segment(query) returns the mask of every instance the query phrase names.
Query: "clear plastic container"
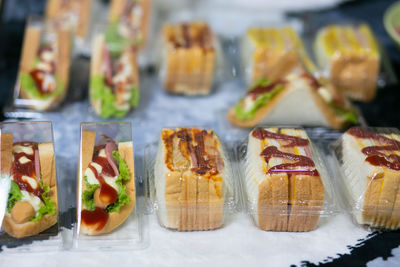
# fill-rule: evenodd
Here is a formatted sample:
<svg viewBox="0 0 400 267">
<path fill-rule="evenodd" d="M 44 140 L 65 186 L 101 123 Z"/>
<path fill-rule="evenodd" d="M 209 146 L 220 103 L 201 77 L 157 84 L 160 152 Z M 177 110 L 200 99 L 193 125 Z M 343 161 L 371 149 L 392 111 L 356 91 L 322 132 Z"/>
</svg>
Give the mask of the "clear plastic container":
<svg viewBox="0 0 400 267">
<path fill-rule="evenodd" d="M 336 171 L 336 175 L 340 177 L 340 184 L 347 209 L 353 216 L 355 222 L 360 225 L 375 229 L 393 230 L 400 228 L 400 207 L 398 195 L 400 194 L 400 130 L 393 128 L 376 128 L 365 127 L 361 128 L 351 128 L 346 132 L 333 144 L 331 149 L 334 159 L 332 169 Z"/>
<path fill-rule="evenodd" d="M 236 191 L 238 187 L 237 180 L 232 169 L 231 154 L 227 150 L 213 130 L 205 130 L 198 128 L 164 128 L 161 133 L 158 145 L 156 143 L 148 145 L 145 149 L 145 174 L 148 185 L 146 194 L 151 211 L 156 211 L 160 225 L 172 230 L 183 231 L 210 230 L 219 228 L 223 226 L 228 212 L 239 208 L 238 195 Z"/>
<path fill-rule="evenodd" d="M 313 40 L 312 51 L 317 62 L 320 74 L 330 79 L 334 86 L 340 90 L 347 96 L 352 99 L 365 102 L 370 101 L 375 98 L 377 88 L 381 88 L 391 84 L 397 84 L 397 79 L 395 73 L 389 59 L 386 54 L 385 49 L 381 47 L 372 30 L 366 23 L 361 21 L 348 20 L 337 22 L 310 22 L 310 24 L 319 25 L 316 29 L 309 25 L 310 28 L 308 36 L 314 36 Z"/>
<path fill-rule="evenodd" d="M 66 1 L 58 0 L 48 0 L 46 8 L 46 18 L 50 21 L 52 29 L 68 29 L 74 31 L 77 37 L 81 39 L 85 39 L 89 32 L 90 27 L 91 13 L 92 0 L 70 0 Z"/>
<path fill-rule="evenodd" d="M 121 39 L 128 39 L 132 45 L 140 48 L 146 45 L 150 16 L 152 4 L 152 0 L 125 0 L 121 1 L 117 0 L 112 0 L 109 7 L 108 20 L 109 24 L 108 31 L 116 40 Z"/>
<path fill-rule="evenodd" d="M 63 249 L 63 239 L 60 231 L 59 212 L 59 204 L 57 187 L 59 183 L 56 171 L 52 126 L 52 122 L 6 122 L 0 124 L 1 149 L 0 206 L 0 218 L 2 222 L 0 234 L 0 244 L 11 247 L 19 246 L 11 252 L 49 251 Z M 40 246 L 20 246 L 30 244 L 34 241 L 43 241 Z"/>
<path fill-rule="evenodd" d="M 137 210 L 138 200 L 135 195 L 138 180 L 135 175 L 131 123 L 81 123 L 81 134 L 78 170 L 77 199 L 77 221 L 75 225 L 72 248 L 81 251 L 94 250 L 126 250 L 143 248 L 147 244 L 146 239 L 144 223 L 141 213 Z"/>
<path fill-rule="evenodd" d="M 221 74 L 224 63 L 222 57 L 221 47 L 217 37 L 207 23 L 198 21 L 191 21 L 193 22 L 165 23 L 162 28 L 159 48 L 161 52 L 159 62 L 159 74 L 162 85 L 168 93 L 188 95 L 188 96 L 205 95 L 210 94 L 213 87 Z"/>
<path fill-rule="evenodd" d="M 278 231 L 299 232 L 310 231 L 316 228 L 321 217 L 326 217 L 338 213 L 339 209 L 335 197 L 335 192 L 330 181 L 330 177 L 318 151 L 307 135 L 304 129 L 292 127 L 288 128 L 277 127 L 261 128 L 252 129 L 246 141 L 237 147 L 237 156 L 240 163 L 242 180 L 243 200 L 248 212 L 252 217 L 255 223 L 260 229 L 270 231 Z"/>
<path fill-rule="evenodd" d="M 132 107 L 138 107 L 140 95 L 139 88 L 139 73 L 137 63 L 137 51 L 129 42 L 119 41 L 109 37 L 107 33 L 104 33 L 105 27 L 98 27 L 93 39 L 90 73 L 89 95 L 91 106 L 96 114 L 104 118 L 114 117 L 119 118 L 126 116 Z"/>
<path fill-rule="evenodd" d="M 47 29 L 48 23 L 44 21 L 41 17 L 33 16 L 29 18 L 25 31 L 24 40 L 16 85 L 14 91 L 14 99 L 13 103 L 15 108 L 29 108 L 38 111 L 43 111 L 58 107 L 65 97 L 68 90 L 70 62 L 71 45 L 72 39 L 71 31 L 66 29 L 50 30 Z"/>
</svg>

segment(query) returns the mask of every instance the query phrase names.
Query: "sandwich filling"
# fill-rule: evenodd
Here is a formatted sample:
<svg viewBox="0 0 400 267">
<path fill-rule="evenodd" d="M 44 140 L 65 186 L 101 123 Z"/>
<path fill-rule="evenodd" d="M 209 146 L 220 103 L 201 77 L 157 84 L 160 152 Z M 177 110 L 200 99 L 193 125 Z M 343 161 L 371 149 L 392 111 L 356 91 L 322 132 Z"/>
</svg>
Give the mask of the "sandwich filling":
<svg viewBox="0 0 400 267">
<path fill-rule="evenodd" d="M 269 80 L 262 78 L 252 85 L 246 94 L 235 107 L 235 115 L 240 120 L 250 120 L 254 118 L 256 112 L 261 108 L 266 106 L 269 102 L 286 88 L 287 88 L 302 80 L 306 82 L 313 90 L 316 90 L 319 95 L 329 107 L 333 109 L 336 115 L 351 123 L 357 123 L 358 121 L 355 111 L 345 100 L 342 96 L 322 85 L 319 81 L 309 74 L 303 72 L 302 74 L 293 73 L 289 75 L 284 79 L 272 83 Z M 311 99 L 304 101 L 312 101 Z"/>
<path fill-rule="evenodd" d="M 126 188 L 126 184 L 131 178 L 129 169 L 125 161 L 120 155 L 115 142 L 108 140 L 105 144 L 99 145 L 95 147 L 92 161 L 89 165 L 84 174 L 84 181 L 86 188 L 81 195 L 82 203 L 81 218 L 82 224 L 96 226 L 95 230 L 100 231 L 107 223 L 110 213 L 119 212 L 122 207 L 132 201 L 129 197 Z"/>
<path fill-rule="evenodd" d="M 47 99 L 51 97 L 55 97 L 61 94 L 63 90 L 63 86 L 60 80 L 56 77 L 57 59 L 57 42 L 50 43 L 44 43 L 40 45 L 33 69 L 27 74 L 24 73 L 20 75 L 20 85 L 22 90 L 24 90 L 34 98 L 43 100 Z"/>
<path fill-rule="evenodd" d="M 118 117 L 124 117 L 133 105 L 134 108 L 138 105 L 139 97 L 139 91 L 135 84 L 132 74 L 134 70 L 131 64 L 131 52 L 128 48 L 116 57 L 111 54 L 109 49 L 105 44 L 103 51 L 101 51 L 102 55 L 102 60 L 101 75 L 93 75 L 91 78 L 91 86 L 92 90 L 91 95 L 92 98 L 101 102 L 101 116 L 107 118 L 111 116 Z"/>
<path fill-rule="evenodd" d="M 7 211 L 15 222 L 19 224 L 30 222 L 38 221 L 42 219 L 44 215 L 49 214 L 54 215 L 56 210 L 56 204 L 47 196 L 50 190 L 50 186 L 44 185 L 41 177 L 39 152 L 37 143 L 29 142 L 18 142 L 13 144 L 11 174 L 12 180 L 8 198 Z"/>
</svg>

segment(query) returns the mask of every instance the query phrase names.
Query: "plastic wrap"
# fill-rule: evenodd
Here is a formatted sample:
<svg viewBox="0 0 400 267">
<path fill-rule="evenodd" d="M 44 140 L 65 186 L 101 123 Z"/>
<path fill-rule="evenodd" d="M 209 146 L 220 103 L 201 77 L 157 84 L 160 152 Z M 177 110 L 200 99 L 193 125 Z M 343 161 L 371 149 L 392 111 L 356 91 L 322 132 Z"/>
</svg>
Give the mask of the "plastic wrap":
<svg viewBox="0 0 400 267">
<path fill-rule="evenodd" d="M 75 33 L 78 38 L 85 39 L 89 32 L 90 27 L 91 13 L 92 0 L 48 0 L 46 8 L 46 17 L 50 22 L 52 29 L 66 29 L 71 30 Z"/>
<path fill-rule="evenodd" d="M 329 175 L 319 153 L 302 128 L 270 128 L 256 128 L 251 131 L 246 142 L 238 146 L 237 152 L 241 167 L 242 177 L 243 198 L 248 212 L 253 218 L 256 225 L 261 229 L 271 231 L 284 231 L 295 232 L 310 231 L 316 228 L 320 218 L 337 213 L 339 209 L 335 197 L 335 192 L 332 186 Z"/>
<path fill-rule="evenodd" d="M 145 46 L 147 39 L 147 35 L 152 4 L 152 0 L 112 0 L 110 4 L 108 16 L 109 27 L 108 28 L 109 34 L 112 34 L 115 39 L 128 39 L 132 45 L 139 47 Z"/>
<path fill-rule="evenodd" d="M 73 242 L 73 249 L 86 250 L 92 250 L 135 249 L 140 248 L 144 245 L 143 226 L 141 215 L 136 209 L 135 183 L 134 162 L 131 123 L 82 123 L 78 172 L 77 197 L 77 222 L 75 226 Z"/>
<path fill-rule="evenodd" d="M 90 102 L 96 114 L 104 118 L 115 117 L 120 118 L 126 116 L 132 107 L 137 107 L 139 103 L 139 73 L 137 63 L 137 51 L 129 42 L 121 42 L 112 38 L 107 33 L 103 34 L 102 32 L 96 34 L 93 41 L 92 56 L 91 61 L 89 94 Z"/>
<path fill-rule="evenodd" d="M 356 223 L 372 228 L 377 228 L 389 230 L 398 229 L 400 225 L 400 207 L 398 195 L 400 194 L 399 188 L 400 182 L 400 131 L 392 128 L 368 128 L 352 128 L 346 132 L 332 145 L 335 162 L 332 168 L 340 178 L 341 186 L 347 208 L 352 214 Z"/>
<path fill-rule="evenodd" d="M 368 25 L 364 24 L 333 24 L 320 29 L 315 39 L 314 48 L 314 52 L 319 65 L 326 76 L 329 77 L 333 84 L 346 95 L 353 99 L 363 101 L 370 101 L 375 97 L 378 77 L 381 63 L 381 56 L 379 46 L 375 37 Z"/>
<path fill-rule="evenodd" d="M 204 22 L 186 22 L 184 23 L 164 24 L 162 30 L 160 67 L 160 78 L 164 88 L 169 93 L 189 95 L 209 95 L 215 81 L 217 70 L 221 62 L 221 55 L 220 46 L 217 38 L 210 27 Z"/>
<path fill-rule="evenodd" d="M 48 24 L 40 17 L 30 17 L 25 30 L 24 41 L 17 80 L 14 91 L 14 106 L 18 108 L 30 108 L 38 111 L 42 111 L 57 107 L 63 100 L 68 90 L 71 46 L 71 40 L 72 36 L 70 30 L 60 29 L 53 31 L 48 29 Z"/>
<path fill-rule="evenodd" d="M 228 211 L 238 208 L 237 187 L 236 180 L 233 175 L 230 156 L 217 136 L 212 130 L 205 130 L 197 128 L 180 128 L 172 129 L 164 128 L 161 133 L 158 146 L 154 143 L 145 148 L 145 164 L 148 186 L 148 199 L 151 207 L 156 210 L 160 224 L 167 228 L 180 231 L 207 230 L 223 227 Z"/>
<path fill-rule="evenodd" d="M 0 205 L 0 218 L 2 222 L 0 234 L 0 243 L 4 245 L 11 245 L 15 243 L 29 243 L 36 240 L 49 240 L 40 247 L 34 249 L 46 251 L 62 249 L 63 241 L 59 227 L 57 180 L 54 150 L 52 126 L 51 122 L 11 122 L 0 124 L 1 150 Z M 22 247 L 17 250 L 31 251 Z"/>
</svg>

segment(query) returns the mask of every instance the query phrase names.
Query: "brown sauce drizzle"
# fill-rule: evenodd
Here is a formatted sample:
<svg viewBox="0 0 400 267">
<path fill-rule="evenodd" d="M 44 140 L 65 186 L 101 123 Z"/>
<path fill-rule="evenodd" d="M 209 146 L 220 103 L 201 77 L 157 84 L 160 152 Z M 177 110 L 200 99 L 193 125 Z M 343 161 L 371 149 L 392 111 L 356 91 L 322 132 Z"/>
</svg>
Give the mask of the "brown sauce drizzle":
<svg viewBox="0 0 400 267">
<path fill-rule="evenodd" d="M 367 131 L 361 128 L 353 128 L 348 131 L 348 133 L 356 137 L 365 139 L 367 138 L 375 140 L 382 143 L 388 144 L 384 146 L 369 146 L 362 149 L 363 154 L 367 155 L 367 158 L 364 160 L 375 166 L 384 166 L 391 169 L 398 171 L 400 170 L 400 156 L 393 154 L 386 155 L 380 151 L 400 151 L 400 142 L 396 140 L 386 137 L 380 134 Z"/>
<path fill-rule="evenodd" d="M 309 84 L 315 89 L 317 89 L 321 87 L 321 86 L 318 80 L 313 76 L 309 74 L 305 73 L 304 73 L 300 76 L 308 80 Z"/>
<path fill-rule="evenodd" d="M 104 228 L 104 227 L 107 223 L 108 219 L 109 216 L 107 212 L 100 208 L 96 207 L 95 211 L 83 210 L 81 211 L 81 215 L 82 221 L 84 224 L 89 226 L 93 225 L 97 225 L 96 229 L 93 229 L 97 231 L 98 231 Z"/>
<path fill-rule="evenodd" d="M 13 146 L 19 145 L 27 147 L 31 147 L 33 150 L 33 154 L 29 155 L 23 152 L 17 153 L 13 153 L 14 159 L 11 169 L 11 174 L 13 177 L 13 181 L 19 186 L 20 190 L 24 190 L 42 199 L 43 190 L 38 182 L 36 189 L 32 188 L 30 184 L 21 179 L 23 176 L 27 176 L 39 181 L 41 177 L 36 177 L 35 164 L 35 157 L 35 153 L 38 149 L 36 144 L 32 142 L 18 142 L 13 144 Z M 22 165 L 19 161 L 20 158 L 24 157 L 24 156 L 30 160 L 30 161 Z"/>
<path fill-rule="evenodd" d="M 203 175 L 207 173 L 211 175 L 215 175 L 219 173 L 219 168 L 224 165 L 219 152 L 215 150 L 216 155 L 209 155 L 206 150 L 205 143 L 205 138 L 210 138 L 211 133 L 207 132 L 206 130 L 192 129 L 181 129 L 167 136 L 163 136 L 163 141 L 166 147 L 167 152 L 165 162 L 166 160 L 167 167 L 171 170 L 173 170 L 172 156 L 173 152 L 173 140 L 175 136 L 180 139 L 179 147 L 181 154 L 185 157 L 189 159 L 190 157 L 192 164 L 192 168 L 190 169 L 198 174 Z"/>
<path fill-rule="evenodd" d="M 247 92 L 247 96 L 251 96 L 253 99 L 257 99 L 257 97 L 265 93 L 271 92 L 277 86 L 285 86 L 286 82 L 284 81 L 278 81 L 278 82 L 267 84 L 269 85 L 258 85 L 253 88 L 249 91 Z"/>
</svg>

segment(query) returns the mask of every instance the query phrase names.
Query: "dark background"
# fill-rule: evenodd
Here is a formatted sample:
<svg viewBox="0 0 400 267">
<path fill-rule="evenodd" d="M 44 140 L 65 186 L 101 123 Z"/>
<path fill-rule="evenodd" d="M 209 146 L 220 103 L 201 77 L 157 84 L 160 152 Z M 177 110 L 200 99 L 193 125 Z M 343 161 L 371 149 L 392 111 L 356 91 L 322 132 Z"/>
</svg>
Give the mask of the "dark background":
<svg viewBox="0 0 400 267">
<path fill-rule="evenodd" d="M 12 90 L 16 78 L 23 37 L 25 22 L 27 14 L 43 14 L 45 4 L 45 0 L 2 0 L 0 12 L 1 17 L 0 28 L 0 121 L 4 119 L 2 111 L 3 107 L 11 102 Z M 330 9 L 288 14 L 300 17 L 307 23 L 306 31 L 320 26 L 321 23 L 325 23 L 352 20 L 367 21 L 372 28 L 380 44 L 386 52 L 398 79 L 400 75 L 400 49 L 385 31 L 383 24 L 383 15 L 386 9 L 396 1 L 384 0 L 360 0 L 356 1 L 349 1 Z M 355 103 L 360 107 L 368 125 L 373 126 L 395 127 L 400 128 L 400 89 L 398 84 L 392 84 L 379 89 L 376 99 L 369 103 Z M 400 246 L 400 231 L 380 233 L 365 242 L 362 246 L 354 248 L 351 255 L 345 255 L 326 265 L 345 266 L 363 266 L 369 261 L 379 257 L 385 259 L 391 256 L 392 249 Z M 304 265 L 312 265 L 307 262 L 303 262 Z"/>
</svg>

